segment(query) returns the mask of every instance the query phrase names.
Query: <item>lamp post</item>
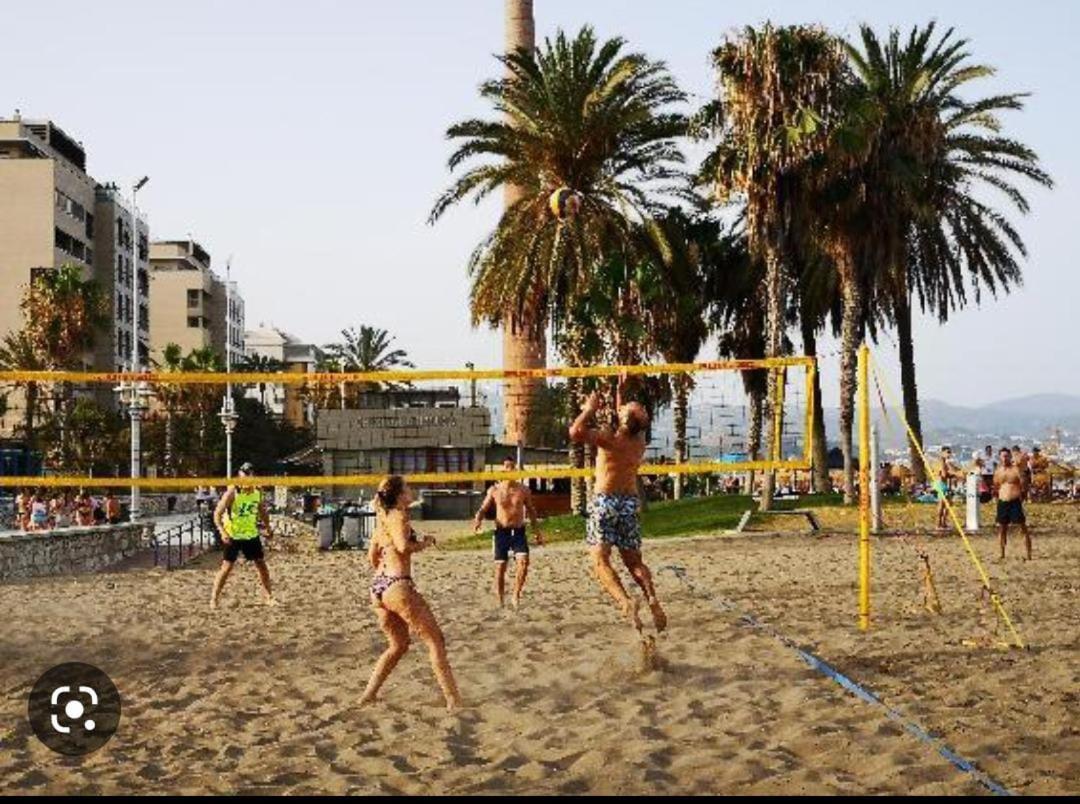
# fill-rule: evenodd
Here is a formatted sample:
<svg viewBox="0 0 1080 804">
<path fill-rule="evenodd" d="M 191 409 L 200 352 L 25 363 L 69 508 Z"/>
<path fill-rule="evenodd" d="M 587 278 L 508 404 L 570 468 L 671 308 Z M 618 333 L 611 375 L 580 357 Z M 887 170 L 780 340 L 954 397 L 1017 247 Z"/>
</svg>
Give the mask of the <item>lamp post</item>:
<svg viewBox="0 0 1080 804">
<path fill-rule="evenodd" d="M 131 371 L 137 374 L 140 370 L 141 356 L 139 332 L 139 274 L 137 193 L 148 183 L 149 177 L 145 176 L 132 185 L 132 239 L 131 250 L 132 272 L 132 328 L 133 332 L 130 362 Z M 130 472 L 132 480 L 138 480 L 141 476 L 141 420 L 146 407 L 144 400 L 146 390 L 144 382 L 133 381 L 130 385 L 128 403 L 131 422 L 131 441 Z M 133 484 L 130 490 L 130 521 L 135 522 L 140 519 L 141 511 L 140 490 L 138 486 Z"/>
<path fill-rule="evenodd" d="M 476 378 L 472 377 L 470 381 L 470 406 L 475 408 L 477 405 L 477 385 Z M 467 362 L 464 367 L 470 372 L 475 370 L 475 364 L 472 362 Z"/>
<path fill-rule="evenodd" d="M 230 381 L 226 386 L 226 390 L 219 416 L 224 427 L 226 439 L 226 478 L 232 478 L 232 437 L 235 430 L 238 417 L 236 413 L 232 392 L 232 385 Z M 231 305 L 231 256 L 226 265 L 226 284 L 225 326 L 226 342 L 225 346 L 226 368 L 226 374 L 231 373 L 231 352 L 232 328 Z"/>
</svg>

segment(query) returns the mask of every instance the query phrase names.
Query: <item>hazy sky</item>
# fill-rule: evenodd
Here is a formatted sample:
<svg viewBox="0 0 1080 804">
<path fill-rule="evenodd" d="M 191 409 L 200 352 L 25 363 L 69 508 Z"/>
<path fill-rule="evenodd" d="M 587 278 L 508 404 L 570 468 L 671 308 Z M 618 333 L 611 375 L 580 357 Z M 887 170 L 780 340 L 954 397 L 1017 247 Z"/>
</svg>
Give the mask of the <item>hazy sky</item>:
<svg viewBox="0 0 1080 804">
<path fill-rule="evenodd" d="M 343 326 L 365 323 L 390 329 L 421 367 L 498 366 L 500 342 L 493 332 L 468 328 L 465 262 L 471 248 L 496 217 L 496 206 L 461 207 L 433 228 L 424 223 L 434 197 L 447 184 L 445 128 L 454 120 L 483 112 L 476 85 L 499 69 L 491 56 L 503 46 L 502 0 L 400 3 L 312 0 L 304 2 L 85 2 L 15 3 L 3 0 L 5 70 L 0 71 L 0 114 L 51 118 L 87 147 L 90 172 L 100 181 L 152 177 L 140 196 L 156 238 L 183 238 L 192 232 L 222 268 L 229 253 L 244 295 L 249 325 L 270 321 L 318 344 L 333 339 Z M 846 0 L 782 2 L 535 0 L 539 36 L 591 22 L 601 36 L 622 35 L 638 50 L 667 61 L 683 88 L 702 99 L 714 86 L 706 54 L 732 28 L 761 21 L 820 22 L 852 34 L 862 20 L 882 29 L 936 19 L 971 39 L 975 57 L 1000 69 L 983 90 L 1032 91 L 1027 111 L 1009 117 L 1006 131 L 1034 147 L 1059 185 L 1054 191 L 1032 190 L 1033 213 L 1018 224 L 1030 248 L 1024 287 L 1012 296 L 957 315 L 946 327 L 919 321 L 916 348 L 922 394 L 964 405 L 1049 390 L 1080 394 L 1075 320 L 1080 278 L 1068 244 L 1077 221 L 1080 159 L 1074 144 L 1079 121 L 1074 63 L 1080 4 L 1066 0 L 871 3 Z M 835 358 L 824 365 L 827 403 L 834 397 Z M 882 362 L 893 362 L 891 344 L 883 344 Z"/>
</svg>

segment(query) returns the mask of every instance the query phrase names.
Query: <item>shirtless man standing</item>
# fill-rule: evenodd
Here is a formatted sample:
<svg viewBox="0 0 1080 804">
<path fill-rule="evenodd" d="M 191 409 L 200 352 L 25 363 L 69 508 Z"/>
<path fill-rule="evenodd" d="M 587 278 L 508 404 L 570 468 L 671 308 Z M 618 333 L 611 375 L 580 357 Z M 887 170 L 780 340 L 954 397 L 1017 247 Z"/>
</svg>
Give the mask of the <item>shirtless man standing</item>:
<svg viewBox="0 0 1080 804">
<path fill-rule="evenodd" d="M 575 442 L 597 447 L 594 494 L 590 507 L 586 538 L 597 577 L 604 589 L 616 602 L 623 613 L 640 632 L 642 626 L 638 613 L 638 602 L 628 595 L 611 563 L 612 548 L 617 549 L 625 566 L 644 593 L 658 631 L 666 629 L 667 617 L 658 600 L 649 569 L 642 560 L 637 473 L 646 449 L 645 431 L 648 424 L 648 415 L 640 403 L 616 401 L 618 425 L 616 430 L 598 427 L 593 419 L 600 406 L 600 396 L 594 392 L 585 403 L 580 414 L 570 427 L 569 436 Z"/>
<path fill-rule="evenodd" d="M 938 496 L 937 515 L 937 530 L 942 531 L 948 530 L 948 504 L 949 486 L 951 479 L 957 475 L 957 471 L 952 459 L 951 447 L 942 447 L 940 462 L 934 484 L 934 489 Z"/>
<path fill-rule="evenodd" d="M 994 484 L 998 499 L 996 520 L 998 527 L 1001 560 L 1004 560 L 1009 524 L 1018 524 L 1024 536 L 1027 560 L 1032 559 L 1032 543 L 1022 504 L 1027 492 L 1022 472 L 1014 463 L 1012 454 L 1008 448 L 1001 448 L 998 468 L 994 475 Z"/>
<path fill-rule="evenodd" d="M 529 550 L 526 534 L 525 519 L 527 514 L 536 536 L 536 543 L 539 547 L 544 544 L 530 490 L 517 480 L 503 480 L 489 489 L 474 519 L 474 532 L 480 533 L 483 519 L 494 505 L 496 514 L 493 540 L 495 568 L 495 580 L 494 589 L 500 609 L 504 604 L 506 567 L 510 553 L 514 553 L 516 564 L 515 586 L 512 601 L 515 610 L 519 605 L 529 566 Z M 514 471 L 516 464 L 513 458 L 507 457 L 502 464 L 505 471 Z"/>
</svg>

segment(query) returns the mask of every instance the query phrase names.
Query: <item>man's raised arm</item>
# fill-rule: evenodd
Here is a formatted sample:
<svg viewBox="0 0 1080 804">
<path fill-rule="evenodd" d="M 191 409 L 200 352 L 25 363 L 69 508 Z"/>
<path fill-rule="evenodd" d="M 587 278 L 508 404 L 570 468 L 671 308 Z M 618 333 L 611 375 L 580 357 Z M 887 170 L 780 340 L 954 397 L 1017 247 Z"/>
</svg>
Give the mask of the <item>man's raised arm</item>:
<svg viewBox="0 0 1080 804">
<path fill-rule="evenodd" d="M 597 430 L 590 423 L 600 406 L 600 399 L 598 393 L 592 392 L 582 407 L 581 412 L 570 426 L 569 431 L 569 438 L 576 443 L 595 444 L 597 439 Z"/>
</svg>

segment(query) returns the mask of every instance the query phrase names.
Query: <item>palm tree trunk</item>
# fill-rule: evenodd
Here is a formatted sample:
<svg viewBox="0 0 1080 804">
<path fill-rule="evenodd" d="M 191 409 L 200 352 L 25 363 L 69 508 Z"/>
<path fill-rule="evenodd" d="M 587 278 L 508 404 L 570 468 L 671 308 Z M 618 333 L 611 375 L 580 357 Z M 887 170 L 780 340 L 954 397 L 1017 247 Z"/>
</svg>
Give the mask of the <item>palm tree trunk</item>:
<svg viewBox="0 0 1080 804">
<path fill-rule="evenodd" d="M 675 398 L 674 402 L 675 456 L 675 463 L 680 464 L 685 463 L 687 458 L 687 438 L 686 433 L 688 406 L 689 376 L 680 374 L 674 378 L 674 386 Z M 674 499 L 682 499 L 684 475 L 678 472 L 674 479 Z"/>
<path fill-rule="evenodd" d="M 779 250 L 773 245 L 766 254 L 767 320 L 766 347 L 766 357 L 780 357 L 782 350 L 782 341 L 784 325 L 784 309 L 783 274 L 780 259 Z M 770 456 L 779 450 L 779 444 L 775 444 L 776 434 L 782 424 L 782 407 L 775 404 L 778 377 L 777 372 L 769 371 L 767 390 L 768 406 L 771 412 L 770 443 Z M 774 472 L 769 471 L 764 474 L 760 510 L 766 511 L 771 508 L 775 478 Z"/>
<path fill-rule="evenodd" d="M 846 253 L 838 258 L 842 288 L 840 411 L 841 447 L 844 459 L 844 504 L 852 504 L 855 498 L 854 479 L 853 442 L 854 404 L 857 380 L 856 375 L 857 352 L 861 338 L 862 309 L 861 288 L 856 276 L 851 255 Z"/>
<path fill-rule="evenodd" d="M 586 483 L 584 478 L 571 478 L 571 513 L 581 516 L 585 516 L 587 507 Z M 577 378 L 568 378 L 566 384 L 571 412 L 579 409 L 581 400 L 581 380 Z M 571 442 L 569 449 L 569 458 L 571 467 L 575 469 L 585 468 L 585 449 L 583 444 Z"/>
<path fill-rule="evenodd" d="M 763 400 L 761 392 L 755 389 L 749 392 L 748 413 L 749 417 L 746 448 L 748 458 L 751 462 L 758 460 L 760 452 L 762 431 L 763 407 Z M 747 495 L 752 497 L 755 483 L 755 473 L 751 471 L 747 475 L 746 488 Z"/>
<path fill-rule="evenodd" d="M 901 296 L 896 299 L 895 305 L 904 414 L 911 431 L 921 446 L 922 440 L 921 423 L 917 389 L 912 326 L 912 305 L 909 291 L 905 288 Z M 909 434 L 908 438 L 910 460 L 915 482 L 920 484 L 925 482 L 927 474 L 915 443 Z"/>
<path fill-rule="evenodd" d="M 826 432 L 821 391 L 820 372 L 815 372 L 812 392 L 813 398 L 806 403 L 813 405 L 814 419 L 813 434 L 806 434 L 813 439 L 812 454 L 811 489 L 816 493 L 826 493 L 831 490 L 828 466 L 828 453 L 826 441 Z M 806 357 L 816 358 L 816 334 L 813 322 L 801 316 L 800 325 L 802 330 L 803 352 Z"/>
<path fill-rule="evenodd" d="M 526 299 L 523 311 L 508 311 L 503 319 L 503 366 L 508 370 L 545 368 L 547 347 L 544 326 L 544 312 L 534 299 Z M 533 378 L 513 378 L 504 381 L 504 441 L 509 444 L 526 443 L 532 412 L 545 381 Z M 506 53 L 512 53 L 522 49 L 531 51 L 535 46 L 535 24 L 533 12 L 533 0 L 504 0 L 504 36 Z M 504 195 L 504 209 L 508 209 L 525 194 L 518 186 L 507 185 Z"/>
</svg>

